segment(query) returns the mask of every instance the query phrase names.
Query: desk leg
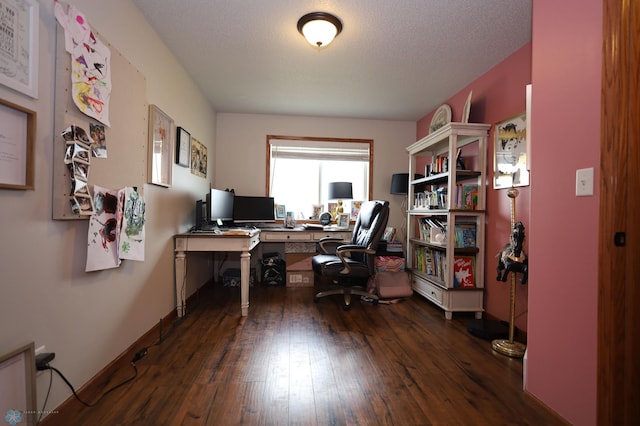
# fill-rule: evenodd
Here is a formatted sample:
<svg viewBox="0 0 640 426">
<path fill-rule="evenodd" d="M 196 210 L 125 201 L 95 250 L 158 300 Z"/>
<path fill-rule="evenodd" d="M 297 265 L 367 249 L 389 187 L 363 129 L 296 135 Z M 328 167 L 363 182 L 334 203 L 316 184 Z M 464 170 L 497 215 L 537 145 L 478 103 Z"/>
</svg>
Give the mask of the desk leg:
<svg viewBox="0 0 640 426">
<path fill-rule="evenodd" d="M 241 316 L 248 316 L 249 300 L 250 269 L 250 252 L 246 251 L 241 253 Z"/>
<path fill-rule="evenodd" d="M 176 251 L 174 263 L 175 265 L 175 281 L 176 303 L 176 312 L 178 318 L 184 316 L 186 309 L 186 301 L 183 292 L 185 291 L 186 281 L 186 252 L 182 251 Z"/>
</svg>

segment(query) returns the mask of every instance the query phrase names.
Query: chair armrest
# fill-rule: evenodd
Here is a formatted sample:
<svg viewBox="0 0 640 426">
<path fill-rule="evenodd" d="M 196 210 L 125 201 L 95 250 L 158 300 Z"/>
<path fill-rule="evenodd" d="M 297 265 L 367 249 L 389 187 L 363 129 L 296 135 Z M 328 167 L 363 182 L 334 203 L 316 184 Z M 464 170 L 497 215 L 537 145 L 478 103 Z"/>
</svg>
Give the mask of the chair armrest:
<svg viewBox="0 0 640 426">
<path fill-rule="evenodd" d="M 346 242 L 342 238 L 334 237 L 323 237 L 318 242 L 320 250 L 325 254 L 331 254 L 335 253 L 335 249 L 343 243 Z M 333 250 L 329 250 L 329 246 L 333 248 Z"/>
<path fill-rule="evenodd" d="M 350 253 L 355 252 L 359 252 L 373 255 L 377 251 L 363 246 L 350 244 L 348 245 L 342 245 L 337 248 L 336 254 L 344 266 L 344 269 L 339 273 L 344 274 L 349 274 L 351 270 L 349 263 L 345 261 L 345 256 L 350 257 Z"/>
</svg>

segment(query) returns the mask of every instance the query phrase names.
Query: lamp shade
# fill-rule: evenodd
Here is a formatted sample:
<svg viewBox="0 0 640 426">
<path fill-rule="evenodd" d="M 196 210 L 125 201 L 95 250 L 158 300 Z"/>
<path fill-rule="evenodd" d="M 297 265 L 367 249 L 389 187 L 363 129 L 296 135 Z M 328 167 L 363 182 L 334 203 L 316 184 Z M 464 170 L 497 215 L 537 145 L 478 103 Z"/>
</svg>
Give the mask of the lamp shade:
<svg viewBox="0 0 640 426">
<path fill-rule="evenodd" d="M 408 194 L 408 190 L 409 174 L 407 173 L 398 173 L 392 175 L 391 185 L 390 192 L 392 194 Z M 419 174 L 415 174 L 413 179 L 419 179 L 425 177 Z M 417 191 L 421 191 L 424 189 L 416 188 Z"/>
<path fill-rule="evenodd" d="M 328 189 L 328 199 L 353 199 L 352 190 L 352 182 L 330 182 Z"/>
</svg>

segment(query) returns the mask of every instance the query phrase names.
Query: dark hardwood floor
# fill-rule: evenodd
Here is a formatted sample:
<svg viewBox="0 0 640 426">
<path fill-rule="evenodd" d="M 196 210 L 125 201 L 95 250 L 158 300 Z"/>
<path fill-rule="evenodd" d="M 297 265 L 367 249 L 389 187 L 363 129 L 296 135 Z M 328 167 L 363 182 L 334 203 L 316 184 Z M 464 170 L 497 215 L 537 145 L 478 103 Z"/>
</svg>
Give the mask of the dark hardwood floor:
<svg viewBox="0 0 640 426">
<path fill-rule="evenodd" d="M 522 390 L 522 360 L 509 358 L 492 351 L 490 342 L 473 336 L 466 331 L 466 322 L 473 316 L 454 313 L 454 320 L 446 321 L 442 312 L 418 295 L 396 304 L 376 306 L 357 300 L 348 312 L 343 311 L 339 297 L 321 299 L 316 305 L 313 301 L 313 288 L 255 287 L 251 289 L 249 317 L 240 318 L 240 289 L 209 284 L 194 297 L 187 314 L 159 343 L 148 348 L 148 355 L 137 362 L 138 378 L 106 396 L 95 407 L 78 409 L 69 424 L 80 425 L 501 425 L 551 425 L 567 424 Z M 130 366 L 112 377 L 106 388 L 132 374 Z"/>
</svg>

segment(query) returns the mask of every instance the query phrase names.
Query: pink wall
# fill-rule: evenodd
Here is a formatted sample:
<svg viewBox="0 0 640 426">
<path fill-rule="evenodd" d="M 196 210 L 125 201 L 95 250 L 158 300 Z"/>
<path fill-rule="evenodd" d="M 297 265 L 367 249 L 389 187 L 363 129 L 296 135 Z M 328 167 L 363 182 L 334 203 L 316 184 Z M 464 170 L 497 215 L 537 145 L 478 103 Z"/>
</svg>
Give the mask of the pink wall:
<svg viewBox="0 0 640 426">
<path fill-rule="evenodd" d="M 528 332 L 526 373 L 527 377 L 526 390 L 571 423 L 581 425 L 596 425 L 597 383 L 597 244 L 598 234 L 600 114 L 602 22 L 602 0 L 566 0 L 562 2 L 536 1 L 533 10 L 532 43 L 524 47 L 446 101 L 452 108 L 454 122 L 459 119 L 468 90 L 474 91 L 470 121 L 494 123 L 525 110 L 525 85 L 531 81 L 533 88 L 531 146 L 531 187 L 521 188 L 517 200 L 517 217 L 526 225 L 530 266 L 529 285 L 517 287 L 516 326 Z M 508 237 L 509 217 L 509 202 L 503 190 L 494 191 L 488 181 L 488 194 L 486 308 L 488 314 L 507 319 L 509 295 L 506 286 L 495 282 L 493 255 Z M 575 169 L 594 167 L 595 197 L 575 197 Z M 417 123 L 417 138 L 427 135 L 432 112 Z M 488 170 L 492 170 L 493 149 L 490 149 Z"/>
<path fill-rule="evenodd" d="M 527 376 L 527 390 L 575 425 L 595 425 L 597 384 L 597 252 L 599 216 L 599 176 L 602 37 L 602 0 L 566 0 L 562 2 L 536 2 L 533 11 L 532 74 L 533 97 L 532 106 L 532 158 L 530 258 L 529 322 Z M 595 168 L 595 197 L 575 197 L 575 170 L 588 167 Z"/>
<path fill-rule="evenodd" d="M 445 102 L 452 108 L 452 121 L 460 121 L 463 107 L 469 91 L 473 91 L 472 104 L 469 121 L 494 124 L 525 111 L 525 103 L 526 97 L 525 88 L 531 81 L 531 44 L 526 44 L 508 58 L 464 88 Z M 508 321 L 510 312 L 510 295 L 509 284 L 496 281 L 496 272 L 497 261 L 495 256 L 508 240 L 510 233 L 510 200 L 506 195 L 506 189 L 494 190 L 493 185 L 494 139 L 492 129 L 490 134 L 488 155 L 487 208 L 485 284 L 485 307 L 487 315 Z M 516 327 L 521 330 L 527 330 L 527 298 L 528 286 L 518 284 L 516 295 Z M 528 235 L 529 221 L 529 205 L 530 191 L 528 187 L 520 187 L 516 205 L 516 218 L 524 223 Z M 428 134 L 428 129 L 434 110 L 417 122 L 417 140 Z"/>
</svg>

